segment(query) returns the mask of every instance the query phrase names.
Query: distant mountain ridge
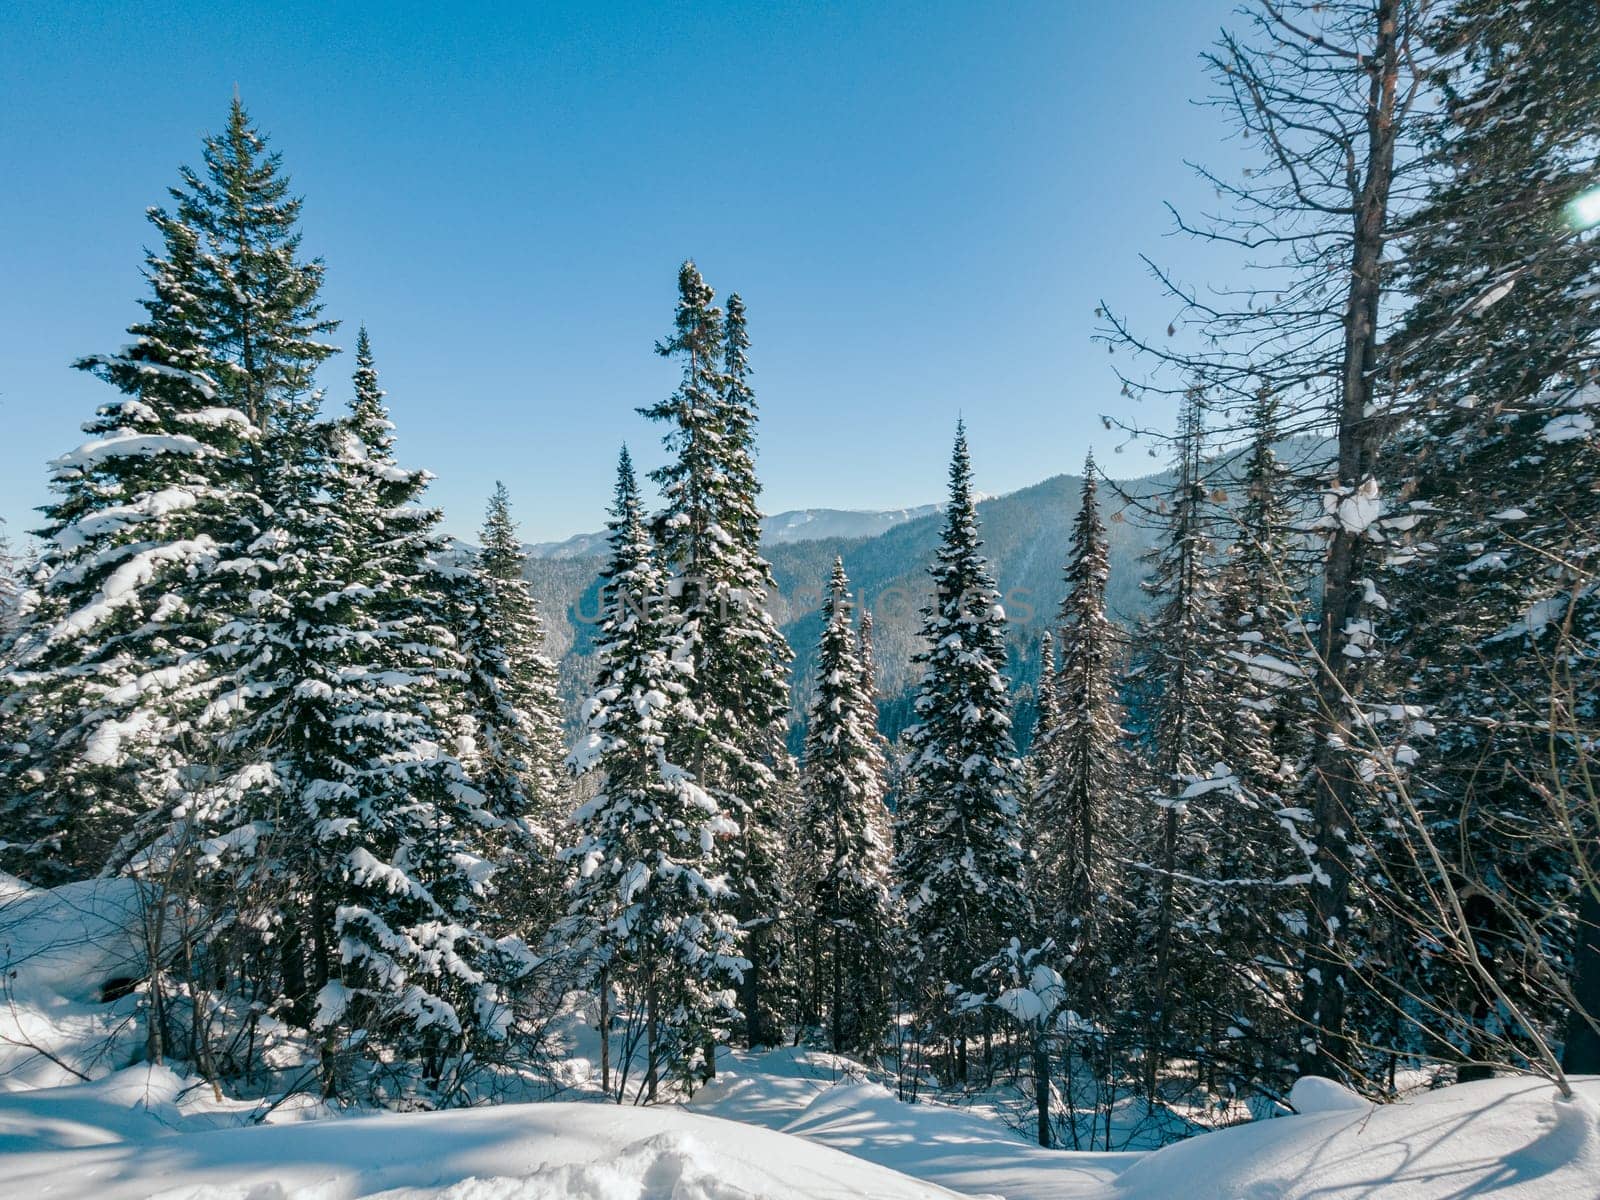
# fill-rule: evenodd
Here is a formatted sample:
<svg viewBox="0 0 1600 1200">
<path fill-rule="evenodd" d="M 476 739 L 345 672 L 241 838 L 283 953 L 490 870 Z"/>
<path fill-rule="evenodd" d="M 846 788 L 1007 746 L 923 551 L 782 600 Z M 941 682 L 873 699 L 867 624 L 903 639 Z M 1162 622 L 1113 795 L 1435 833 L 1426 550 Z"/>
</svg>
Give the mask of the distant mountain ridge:
<svg viewBox="0 0 1600 1200">
<path fill-rule="evenodd" d="M 939 545 L 942 506 L 932 504 L 877 513 L 818 508 L 776 514 L 765 521 L 764 551 L 772 565 L 777 591 L 772 598 L 772 613 L 796 654 L 793 697 L 797 716 L 810 698 L 822 592 L 835 555 L 842 555 L 858 601 L 873 610 L 882 730 L 893 738 L 912 720 L 911 701 L 918 674 L 912 657 L 919 647 L 920 610 L 930 592 L 928 569 Z M 1063 574 L 1071 527 L 1081 505 L 1082 476 L 1065 473 L 1012 493 L 978 499 L 980 534 L 1009 615 L 1007 676 L 1012 687 L 1019 748 L 1030 741 L 1042 633 L 1052 629 L 1065 589 Z M 569 551 L 530 558 L 526 571 L 547 620 L 550 652 L 559 659 L 564 693 L 575 717 L 578 700 L 592 685 L 592 666 L 585 660 L 593 642 L 605 538 L 598 533 L 551 544 Z M 1129 480 L 1101 482 L 1099 492 L 1109 549 L 1108 607 L 1114 620 L 1128 627 L 1151 608 L 1151 598 L 1141 585 L 1149 574 L 1145 556 L 1160 535 L 1133 506 L 1142 506 L 1173 483 L 1169 470 Z M 1313 489 L 1332 448 L 1324 438 L 1297 435 L 1278 445 L 1279 457 L 1298 478 L 1303 503 L 1314 504 Z M 1208 475 L 1224 493 L 1239 494 L 1232 481 L 1245 451 L 1235 448 L 1209 459 Z"/>
<path fill-rule="evenodd" d="M 763 518 L 763 542 L 769 545 L 827 538 L 858 538 L 875 536 L 895 526 L 937 513 L 941 508 L 936 503 L 916 507 L 876 511 L 817 508 L 785 511 Z M 602 556 L 606 547 L 604 531 L 578 534 L 561 541 L 529 544 L 525 549 L 534 559 L 570 559 Z"/>
<path fill-rule="evenodd" d="M 930 593 L 928 569 L 939 543 L 942 505 L 930 505 L 877 512 L 813 508 L 776 514 L 764 520 L 764 550 L 772 565 L 778 593 L 772 598 L 774 616 L 796 653 L 794 700 L 798 713 L 810 694 L 822 590 L 835 555 L 842 555 L 859 601 L 873 610 L 883 729 L 893 737 L 909 722 L 921 608 Z M 981 535 L 1011 619 L 1007 673 L 1019 704 L 1019 740 L 1026 742 L 1032 719 L 1032 695 L 1038 672 L 1040 636 L 1051 627 L 1065 590 L 1062 575 L 1071 524 L 1081 505 L 1082 476 L 1063 474 L 1010 494 L 982 499 L 978 506 Z M 564 689 L 573 703 L 592 683 L 586 657 L 593 643 L 605 535 L 588 534 L 531 548 L 527 574 L 548 621 L 551 652 L 560 657 Z M 1166 485 L 1165 473 L 1100 488 L 1112 563 L 1108 599 L 1114 617 L 1128 623 L 1146 609 L 1143 556 L 1157 535 L 1124 515 L 1125 498 L 1149 497 Z"/>
</svg>

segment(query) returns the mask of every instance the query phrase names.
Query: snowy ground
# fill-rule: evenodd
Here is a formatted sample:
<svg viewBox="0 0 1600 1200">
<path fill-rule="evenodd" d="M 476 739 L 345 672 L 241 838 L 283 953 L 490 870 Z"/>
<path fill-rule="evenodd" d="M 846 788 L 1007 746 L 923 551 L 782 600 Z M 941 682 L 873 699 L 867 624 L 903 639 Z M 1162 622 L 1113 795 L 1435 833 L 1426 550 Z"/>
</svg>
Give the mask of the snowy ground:
<svg viewBox="0 0 1600 1200">
<path fill-rule="evenodd" d="M 241 1128 L 208 1128 L 226 1113 L 185 1110 L 173 1101 L 181 1082 L 166 1072 L 133 1067 L 96 1084 L 0 1095 L 0 1187 L 6 1195 L 72 1200 L 336 1200 L 381 1196 L 385 1200 L 805 1200 L 840 1197 L 929 1200 L 957 1192 L 1022 1200 L 1351 1200 L 1375 1197 L 1397 1200 L 1594 1200 L 1600 1191 L 1600 1081 L 1587 1081 L 1577 1102 L 1560 1102 L 1544 1082 L 1504 1080 L 1448 1088 L 1407 1103 L 1377 1109 L 1336 1094 L 1326 1109 L 1209 1134 L 1151 1153 L 1079 1154 L 1031 1149 L 982 1116 L 932 1105 L 906 1106 L 873 1084 L 847 1084 L 818 1091 L 781 1132 L 684 1108 L 569 1103 L 524 1104 L 442 1113 L 348 1117 Z M 756 1092 L 758 1120 L 773 1122 L 779 1106 L 770 1093 L 799 1094 L 792 1077 L 777 1076 L 770 1089 L 749 1075 L 706 1109 L 740 1111 L 735 1095 Z"/>
<path fill-rule="evenodd" d="M 116 924 L 129 899 L 115 881 L 38 894 L 0 878 L 0 959 L 8 1002 L 0 1012 L 0 1197 L 58 1200 L 357 1200 L 554 1200 L 808 1200 L 825 1197 L 921 1198 L 989 1195 L 1021 1200 L 1592 1200 L 1600 1196 L 1600 1078 L 1581 1081 L 1578 1100 L 1565 1103 L 1543 1080 L 1507 1079 L 1441 1089 L 1379 1108 L 1322 1081 L 1304 1081 L 1292 1095 L 1300 1114 L 1208 1133 L 1152 1153 L 1077 1153 L 1039 1149 L 992 1110 L 903 1103 L 848 1061 L 800 1048 L 727 1057 L 717 1080 L 683 1107 L 635 1108 L 588 1101 L 505 1105 L 444 1113 L 331 1116 L 318 1104 L 283 1105 L 263 1124 L 244 1124 L 261 1106 L 222 1097 L 163 1068 L 115 1067 L 140 1052 L 129 998 L 101 1003 L 103 983 L 138 964 Z M 587 1032 L 576 1017 L 571 1024 L 570 1095 L 585 1095 Z"/>
</svg>

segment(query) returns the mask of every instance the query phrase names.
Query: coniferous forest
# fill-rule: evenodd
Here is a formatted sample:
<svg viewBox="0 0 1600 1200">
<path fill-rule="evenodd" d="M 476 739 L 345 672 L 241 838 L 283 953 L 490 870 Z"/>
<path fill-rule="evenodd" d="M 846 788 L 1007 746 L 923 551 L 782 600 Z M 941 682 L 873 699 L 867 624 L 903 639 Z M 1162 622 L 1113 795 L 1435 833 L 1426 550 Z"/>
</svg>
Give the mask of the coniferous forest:
<svg viewBox="0 0 1600 1200">
<path fill-rule="evenodd" d="M 400 461 L 383 382 L 384 329 L 351 328 L 322 299 L 327 265 L 303 239 L 290 162 L 238 98 L 149 216 L 139 320 L 72 364 L 104 385 L 81 444 L 53 460 L 32 548 L 5 556 L 0 664 L 0 866 L 27 895 L 119 887 L 138 951 L 97 1000 L 115 1006 L 93 1060 L 57 1063 L 83 1080 L 132 1062 L 158 1064 L 267 1113 L 294 1097 L 342 1108 L 438 1109 L 561 1096 L 574 1085 L 569 1030 L 588 1030 L 587 1086 L 620 1105 L 686 1101 L 761 1048 L 810 1047 L 913 1102 L 987 1096 L 1042 1146 L 1085 1151 L 1150 1146 L 1293 1108 L 1314 1076 L 1376 1101 L 1498 1074 L 1542 1076 L 1571 1097 L 1574 1076 L 1600 1073 L 1600 582 L 1600 11 L 1586 0 L 1339 0 L 1324 4 L 1251 4 L 1207 54 L 1218 113 L 1256 159 L 1245 178 L 1215 177 L 1215 212 L 1179 215 L 1179 230 L 1250 267 L 1243 289 L 1196 287 L 1151 264 L 1174 324 L 1145 330 L 1108 295 L 1091 332 L 1118 398 L 1105 443 L 1152 446 L 1170 467 L 1158 489 L 1126 489 L 1089 457 L 1070 537 L 1055 548 L 1065 600 L 1023 634 L 1041 655 L 1038 684 L 1023 690 L 977 504 L 985 449 L 956 420 L 906 722 L 883 718 L 871 610 L 844 552 L 817 583 L 816 644 L 790 647 L 772 611 L 758 463 L 762 298 L 717 291 L 691 260 L 660 285 L 659 394 L 620 398 L 665 464 L 641 475 L 626 446 L 592 493 L 610 504 L 597 611 L 575 691 L 559 672 L 529 579 L 516 508 L 541 502 L 486 480 L 483 528 L 471 545 L 444 535 L 425 469 Z M 1108 608 L 1110 500 L 1148 535 L 1136 620 Z M 354 373 L 329 377 L 347 345 Z"/>
</svg>

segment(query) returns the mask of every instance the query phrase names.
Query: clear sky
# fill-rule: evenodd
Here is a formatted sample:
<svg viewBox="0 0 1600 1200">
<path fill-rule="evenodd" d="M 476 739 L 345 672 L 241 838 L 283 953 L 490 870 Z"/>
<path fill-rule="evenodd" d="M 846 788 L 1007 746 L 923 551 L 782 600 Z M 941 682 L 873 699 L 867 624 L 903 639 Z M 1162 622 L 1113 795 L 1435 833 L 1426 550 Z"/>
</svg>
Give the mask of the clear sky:
<svg viewBox="0 0 1600 1200">
<path fill-rule="evenodd" d="M 599 527 L 618 445 L 626 439 L 645 465 L 659 461 L 658 432 L 633 412 L 673 389 L 675 369 L 651 352 L 671 321 L 677 263 L 693 256 L 718 292 L 741 291 L 750 311 L 765 507 L 898 507 L 939 498 L 956 415 L 967 417 L 980 488 L 998 494 L 1077 467 L 1092 443 L 1113 475 L 1143 474 L 1149 460 L 1115 460 L 1097 415 L 1119 404 L 1105 347 L 1089 342 L 1100 297 L 1158 330 L 1171 318 L 1137 254 L 1193 268 L 1195 251 L 1174 237 L 1162 201 L 1200 207 L 1211 199 L 1181 161 L 1231 159 L 1216 112 L 1189 103 L 1208 89 L 1197 57 L 1230 14 L 1229 0 L 1058 0 L 1054 3 L 627 4 L 78 2 L 0 4 L 0 512 L 16 541 L 46 497 L 44 460 L 67 449 L 107 388 L 67 366 L 78 355 L 120 347 L 141 294 L 140 251 L 152 235 L 142 216 L 223 120 L 235 84 L 304 196 L 305 249 L 328 262 L 327 305 L 351 347 L 358 322 L 369 326 L 407 464 L 429 467 L 451 532 L 471 533 L 495 478 L 505 480 L 530 541 Z M 347 355 L 323 374 L 331 401 L 347 398 Z"/>
</svg>

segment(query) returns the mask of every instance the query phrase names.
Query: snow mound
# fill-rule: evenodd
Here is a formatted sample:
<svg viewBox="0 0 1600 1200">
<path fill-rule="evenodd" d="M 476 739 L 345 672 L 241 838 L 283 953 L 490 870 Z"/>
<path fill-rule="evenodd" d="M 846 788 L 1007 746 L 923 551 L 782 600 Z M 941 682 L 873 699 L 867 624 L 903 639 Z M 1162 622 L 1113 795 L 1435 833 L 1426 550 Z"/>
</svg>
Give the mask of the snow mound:
<svg viewBox="0 0 1600 1200">
<path fill-rule="evenodd" d="M 138 885 L 130 879 L 96 879 L 43 890 L 0 872 L 0 1092 L 63 1086 L 100 1077 L 132 1061 L 143 1038 L 140 1022 L 140 997 L 127 988 L 146 973 L 139 935 L 142 910 Z"/>
<path fill-rule="evenodd" d="M 1373 1106 L 1371 1102 L 1333 1080 L 1315 1076 L 1305 1076 L 1296 1080 L 1290 1091 L 1289 1101 L 1298 1114 L 1305 1115 L 1345 1112 L 1369 1112 Z"/>
<path fill-rule="evenodd" d="M 692 1110 L 779 1131 L 820 1097 L 829 1095 L 838 1084 L 856 1082 L 863 1076 L 860 1065 L 844 1057 L 805 1047 L 786 1047 L 763 1052 L 727 1055 L 714 1081 L 696 1093 L 689 1105 Z"/>
<path fill-rule="evenodd" d="M 0 967 L 10 987 L 19 992 L 48 991 L 71 1000 L 98 1001 L 107 981 L 141 974 L 143 958 L 136 939 L 140 913 L 138 884 L 126 878 L 97 879 L 71 883 L 49 890 L 34 887 L 0 872 Z"/>
<path fill-rule="evenodd" d="M 1138 1153 L 1075 1153 L 1041 1148 L 988 1113 L 932 1103 L 907 1104 L 876 1083 L 837 1086 L 822 1093 L 786 1127 L 786 1131 L 971 1196 L 1002 1196 L 1009 1200 L 1059 1200 L 1107 1196 L 1120 1172 L 1141 1157 Z"/>
<path fill-rule="evenodd" d="M 167 1067 L 143 1065 L 121 1070 L 93 1083 L 12 1093 L 0 1100 L 0 1153 L 62 1149 L 153 1138 L 172 1133 L 183 1120 L 177 1102 L 184 1082 Z"/>
<path fill-rule="evenodd" d="M 436 1194 L 438 1200 L 694 1200 L 762 1200 L 766 1197 L 791 1194 L 792 1188 L 770 1190 L 778 1181 L 757 1181 L 758 1191 L 722 1177 L 723 1163 L 696 1138 L 684 1133 L 665 1133 L 626 1147 L 614 1161 L 567 1165 L 536 1172 L 528 1178 L 466 1179 Z"/>
<path fill-rule="evenodd" d="M 1241 1197 L 1301 1200 L 1594 1200 L 1600 1193 L 1600 1079 L 1580 1080 L 1577 1099 L 1563 1102 L 1549 1082 L 1522 1078 L 1458 1084 L 1396 1104 L 1322 1110 L 1315 1121 L 1295 1117 L 1262 1121 L 1205 1135 L 1148 1155 L 1125 1170 L 1108 1196 L 1120 1200 L 1237 1200 Z"/>
<path fill-rule="evenodd" d="M 803 1139 L 671 1108 L 549 1102 L 423 1114 L 390 1114 L 155 1136 L 130 1128 L 128 1140 L 6 1153 L 0 1172 L 2 1194 L 72 1200 L 350 1200 L 360 1197 L 404 1200 L 818 1200 L 865 1196 L 881 1200 L 949 1200 L 951 1192 Z M 0 1112 L 20 1113 L 17 1096 L 0 1096 Z M 49 1142 L 35 1131 L 34 1146 Z"/>
</svg>

